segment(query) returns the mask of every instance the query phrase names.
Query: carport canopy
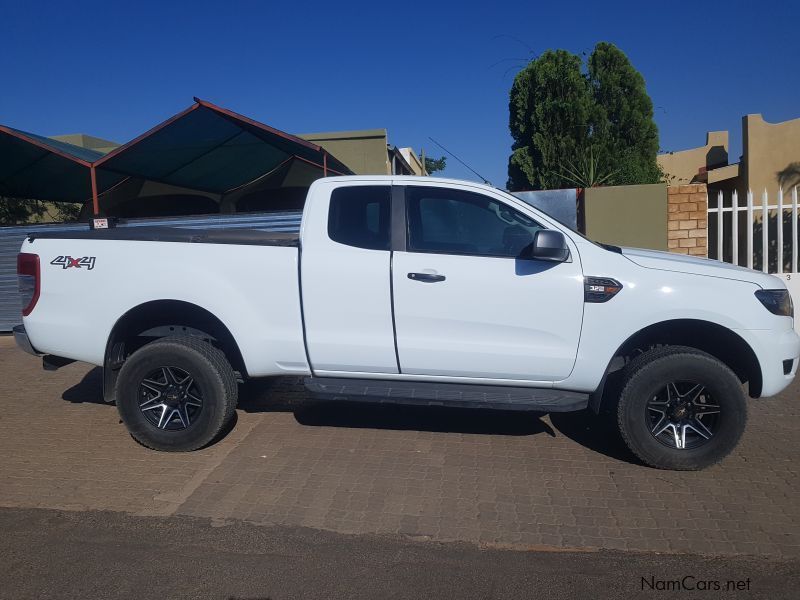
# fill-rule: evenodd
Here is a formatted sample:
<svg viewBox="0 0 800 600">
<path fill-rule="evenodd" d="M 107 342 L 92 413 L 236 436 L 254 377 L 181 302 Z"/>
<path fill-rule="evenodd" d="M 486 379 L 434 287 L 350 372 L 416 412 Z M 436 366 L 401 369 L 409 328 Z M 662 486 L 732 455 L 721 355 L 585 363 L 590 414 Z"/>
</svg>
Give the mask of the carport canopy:
<svg viewBox="0 0 800 600">
<path fill-rule="evenodd" d="M 82 202 L 92 199 L 96 215 L 99 211 L 98 196 L 130 177 L 211 193 L 223 195 L 265 178 L 299 162 L 318 169 L 323 174 L 353 174 L 346 166 L 319 146 L 205 101 L 196 98 L 193 105 L 128 143 L 105 155 L 89 149 L 0 125 L 0 196 L 51 201 Z M 91 188 L 93 177 L 97 188 Z"/>
<path fill-rule="evenodd" d="M 139 137 L 93 162 L 98 174 L 104 172 L 135 177 L 210 193 L 225 194 L 255 181 L 296 160 L 316 166 L 326 174 L 352 174 L 349 169 L 319 146 L 196 98 L 195 104 Z"/>
<path fill-rule="evenodd" d="M 104 156 L 95 151 L 5 126 L 0 126 L 0 196 L 51 201 L 82 202 L 92 198 L 91 164 Z M 98 175 L 98 185 L 103 189 L 108 189 L 124 177 L 107 171 Z"/>
</svg>

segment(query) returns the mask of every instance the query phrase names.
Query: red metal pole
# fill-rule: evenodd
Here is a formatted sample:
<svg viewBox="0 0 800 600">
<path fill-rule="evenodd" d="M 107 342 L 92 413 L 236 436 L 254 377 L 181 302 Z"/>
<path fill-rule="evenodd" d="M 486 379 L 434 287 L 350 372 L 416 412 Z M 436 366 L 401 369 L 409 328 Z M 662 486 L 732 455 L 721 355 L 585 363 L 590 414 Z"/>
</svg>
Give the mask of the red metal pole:
<svg viewBox="0 0 800 600">
<path fill-rule="evenodd" d="M 91 165 L 90 170 L 91 183 L 92 189 L 93 211 L 95 217 L 99 216 L 99 203 L 97 190 L 96 175 L 95 167 Z"/>
</svg>

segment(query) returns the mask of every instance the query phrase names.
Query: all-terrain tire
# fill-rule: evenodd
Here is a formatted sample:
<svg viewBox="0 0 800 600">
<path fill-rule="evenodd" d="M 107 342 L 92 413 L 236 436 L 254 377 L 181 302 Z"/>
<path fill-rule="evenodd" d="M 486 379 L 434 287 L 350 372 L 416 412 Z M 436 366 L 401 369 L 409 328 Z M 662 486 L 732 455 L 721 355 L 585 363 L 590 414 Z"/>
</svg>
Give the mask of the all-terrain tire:
<svg viewBox="0 0 800 600">
<path fill-rule="evenodd" d="M 736 447 L 745 428 L 747 417 L 746 399 L 739 379 L 727 366 L 713 356 L 693 348 L 678 346 L 663 346 L 647 351 L 630 362 L 625 371 L 623 386 L 617 409 L 617 423 L 623 439 L 632 452 L 644 463 L 655 468 L 677 470 L 699 470 L 719 462 Z M 689 389 L 693 383 L 704 387 L 704 392 L 719 409 L 714 416 L 714 434 L 706 439 L 696 435 L 693 428 L 688 431 L 697 438 L 696 447 L 677 448 L 677 433 L 675 444 L 671 446 L 668 439 L 671 429 L 657 437 L 654 433 L 659 427 L 653 424 L 653 419 L 660 419 L 659 406 L 654 409 L 650 403 L 669 396 L 664 392 L 671 382 L 683 382 L 683 390 Z M 698 413 L 708 409 L 702 404 L 697 404 Z M 697 425 L 697 430 L 703 431 L 702 425 Z"/>
<path fill-rule="evenodd" d="M 238 398 L 238 389 L 234 371 L 223 353 L 205 341 L 190 336 L 170 336 L 153 341 L 134 352 L 124 363 L 117 381 L 117 406 L 120 416 L 133 438 L 146 447 L 162 451 L 181 452 L 199 449 L 215 439 L 234 414 Z M 187 375 L 191 377 L 191 397 L 200 399 L 199 411 L 194 405 L 182 413 L 173 416 L 168 427 L 157 421 L 162 409 L 157 406 L 162 394 L 177 403 L 183 388 L 168 385 Z M 150 377 L 153 373 L 164 373 L 162 382 L 158 375 Z M 155 410 L 142 410 L 142 406 L 149 407 L 155 406 Z M 190 423 L 185 426 L 183 414 Z M 156 399 L 148 402 L 148 394 Z"/>
</svg>

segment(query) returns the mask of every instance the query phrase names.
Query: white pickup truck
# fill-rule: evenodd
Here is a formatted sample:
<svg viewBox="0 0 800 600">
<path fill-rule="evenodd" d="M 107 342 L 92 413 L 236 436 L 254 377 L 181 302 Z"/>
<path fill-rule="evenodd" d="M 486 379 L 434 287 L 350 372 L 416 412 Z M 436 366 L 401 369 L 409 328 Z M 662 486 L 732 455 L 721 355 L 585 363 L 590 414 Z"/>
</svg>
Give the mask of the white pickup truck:
<svg viewBox="0 0 800 600">
<path fill-rule="evenodd" d="M 783 390 L 796 374 L 800 342 L 793 326 L 793 305 L 783 282 L 773 276 L 704 259 L 595 244 L 504 191 L 473 183 L 427 178 L 387 177 L 337 177 L 317 180 L 309 190 L 299 235 L 249 230 L 126 228 L 28 236 L 17 262 L 25 323 L 14 331 L 20 347 L 43 356 L 46 369 L 77 360 L 103 366 L 105 400 L 115 403 L 132 436 L 147 447 L 169 451 L 191 451 L 211 442 L 234 413 L 238 383 L 247 378 L 302 375 L 311 394 L 320 399 L 510 408 L 538 411 L 613 410 L 625 442 L 644 463 L 659 468 L 700 469 L 718 461 L 735 447 L 746 424 L 745 382 L 751 397 L 771 396 Z"/>
</svg>

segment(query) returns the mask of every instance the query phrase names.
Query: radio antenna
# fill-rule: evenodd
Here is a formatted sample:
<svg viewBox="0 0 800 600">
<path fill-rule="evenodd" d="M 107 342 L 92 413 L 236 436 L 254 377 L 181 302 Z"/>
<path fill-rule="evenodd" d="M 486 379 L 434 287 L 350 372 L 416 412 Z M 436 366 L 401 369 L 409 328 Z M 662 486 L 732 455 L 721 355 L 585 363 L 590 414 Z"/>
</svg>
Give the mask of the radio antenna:
<svg viewBox="0 0 800 600">
<path fill-rule="evenodd" d="M 446 148 L 440 143 L 433 138 L 429 136 L 429 139 L 447 153 L 473 173 L 486 184 L 492 186 L 491 182 L 485 178 L 467 164 L 461 159 L 453 153 Z"/>
</svg>

